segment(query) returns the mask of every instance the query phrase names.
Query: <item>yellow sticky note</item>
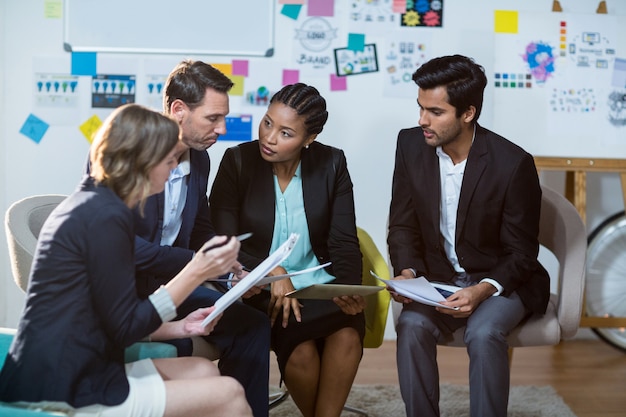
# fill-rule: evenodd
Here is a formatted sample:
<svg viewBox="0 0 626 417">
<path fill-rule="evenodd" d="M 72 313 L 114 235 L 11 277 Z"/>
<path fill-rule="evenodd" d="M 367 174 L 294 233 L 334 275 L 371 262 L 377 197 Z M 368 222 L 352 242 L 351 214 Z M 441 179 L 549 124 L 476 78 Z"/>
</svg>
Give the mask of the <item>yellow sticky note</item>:
<svg viewBox="0 0 626 417">
<path fill-rule="evenodd" d="M 229 92 L 229 95 L 236 96 L 243 96 L 244 94 L 244 84 L 245 78 L 244 76 L 236 75 L 228 75 L 228 76 L 234 84 L 234 85 Z"/>
<path fill-rule="evenodd" d="M 62 0 L 46 0 L 44 3 L 44 18 L 55 18 L 57 19 L 62 17 Z"/>
<path fill-rule="evenodd" d="M 94 115 L 85 122 L 79 128 L 90 144 L 92 143 L 95 132 L 97 131 L 102 124 L 101 119 L 96 115 Z"/>
<path fill-rule="evenodd" d="M 232 63 L 228 63 L 230 64 L 211 64 L 212 66 L 220 71 L 225 75 L 230 76 L 232 73 Z"/>
<path fill-rule="evenodd" d="M 518 33 L 518 12 L 516 11 L 496 10 L 494 17 L 494 29 L 496 33 L 511 33 L 515 34 Z"/>
</svg>

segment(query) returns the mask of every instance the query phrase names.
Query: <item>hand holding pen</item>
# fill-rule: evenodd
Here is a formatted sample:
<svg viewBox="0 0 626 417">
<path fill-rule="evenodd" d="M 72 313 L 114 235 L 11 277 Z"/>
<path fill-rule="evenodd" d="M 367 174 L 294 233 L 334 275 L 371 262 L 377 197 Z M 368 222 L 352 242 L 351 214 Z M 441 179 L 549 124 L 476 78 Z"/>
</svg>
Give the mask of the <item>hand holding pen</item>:
<svg viewBox="0 0 626 417">
<path fill-rule="evenodd" d="M 209 245 L 202 249 L 202 253 L 205 253 L 212 249 L 222 246 L 226 244 L 230 241 L 231 238 L 229 238 L 220 243 Z M 245 233 L 235 237 L 236 240 L 240 242 L 252 236 L 252 233 Z"/>
</svg>

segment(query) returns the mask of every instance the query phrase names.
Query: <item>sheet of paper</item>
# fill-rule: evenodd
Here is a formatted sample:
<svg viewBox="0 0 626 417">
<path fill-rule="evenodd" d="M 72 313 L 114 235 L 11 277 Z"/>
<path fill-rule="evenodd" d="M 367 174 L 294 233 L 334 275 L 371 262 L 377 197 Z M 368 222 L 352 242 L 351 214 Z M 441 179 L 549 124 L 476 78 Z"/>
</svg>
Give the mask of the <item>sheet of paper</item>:
<svg viewBox="0 0 626 417">
<path fill-rule="evenodd" d="M 263 278 L 259 281 L 257 285 L 267 285 L 272 282 L 280 280 L 285 278 L 299 275 L 315 271 L 316 270 L 324 268 L 330 265 L 331 261 L 324 264 L 298 271 L 296 271 L 291 273 L 278 275 L 274 276 L 267 276 Z"/>
<path fill-rule="evenodd" d="M 414 279 L 398 280 L 386 280 L 377 276 L 374 272 L 370 271 L 370 272 L 374 277 L 382 282 L 394 291 L 403 296 L 427 305 L 450 309 L 458 310 L 458 308 L 448 306 L 441 304 L 445 299 L 433 286 L 426 278 L 422 276 Z"/>
<path fill-rule="evenodd" d="M 204 319 L 203 326 L 205 326 L 213 320 L 229 306 L 236 301 L 246 292 L 255 285 L 273 269 L 288 257 L 299 238 L 298 234 L 292 233 L 288 239 L 274 252 L 271 254 L 253 270 L 221 297 L 214 303 L 215 310 Z"/>
<path fill-rule="evenodd" d="M 289 277 L 300 275 L 320 269 L 324 268 L 330 265 L 333 262 L 327 262 L 327 263 L 301 270 L 286 274 L 277 275 L 273 276 L 265 276 L 255 285 L 260 286 L 264 286 L 276 281 Z M 218 278 L 214 279 L 205 280 L 208 282 L 231 282 L 236 283 L 242 280 L 242 278 L 237 278 L 221 279 Z M 235 275 L 232 272 L 231 275 Z"/>
</svg>

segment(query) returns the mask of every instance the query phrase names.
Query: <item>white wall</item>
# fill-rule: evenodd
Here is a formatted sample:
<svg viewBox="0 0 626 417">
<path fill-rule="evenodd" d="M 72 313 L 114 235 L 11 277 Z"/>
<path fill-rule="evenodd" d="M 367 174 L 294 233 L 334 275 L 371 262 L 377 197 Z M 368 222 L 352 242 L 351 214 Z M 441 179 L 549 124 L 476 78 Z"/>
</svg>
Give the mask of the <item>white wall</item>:
<svg viewBox="0 0 626 417">
<path fill-rule="evenodd" d="M 36 71 L 69 72 L 69 54 L 63 51 L 62 19 L 43 18 L 44 0 L 0 0 L 0 71 L 2 75 L 0 87 L 0 138 L 3 163 L 0 169 L 0 179 L 3 185 L 0 195 L 0 208 L 4 212 L 11 202 L 32 194 L 47 193 L 70 193 L 78 183 L 89 145 L 78 130 L 78 126 L 94 113 L 89 104 L 88 84 L 74 123 L 52 124 L 41 143 L 36 144 L 18 133 L 25 119 L 33 110 L 33 76 Z M 316 85 L 328 100 L 330 119 L 318 140 L 343 148 L 346 152 L 354 186 L 358 224 L 369 232 L 382 252 L 386 253 L 385 226 L 390 196 L 390 184 L 393 167 L 396 135 L 399 129 L 417 125 L 418 111 L 414 98 L 403 99 L 384 97 L 380 80 L 376 74 L 350 76 L 348 92 L 331 92 L 328 87 L 327 75 L 323 77 L 301 75 L 301 81 Z M 547 12 L 551 10 L 552 0 L 487 0 L 476 2 L 461 0 L 445 0 L 444 29 L 429 29 L 433 35 L 434 56 L 458 52 L 472 56 L 492 74 L 492 58 L 493 9 L 502 9 Z M 281 70 L 289 67 L 294 27 L 293 23 L 279 14 L 280 4 L 277 8 L 275 57 L 269 58 L 250 58 L 251 78 L 275 90 L 281 87 Z M 588 195 L 588 224 L 591 229 L 608 215 L 623 209 L 619 180 L 615 175 L 589 174 Z M 99 54 L 99 72 L 110 73 L 136 71 L 138 81 L 156 66 L 162 67 L 165 73 L 185 56 L 121 55 Z M 5 245 L 0 244 L 0 325 L 16 326 L 23 304 L 24 296 L 12 281 Z M 560 0 L 565 12 L 594 13 L 598 2 L 586 0 Z M 486 128 L 492 126 L 493 90 L 487 89 L 481 122 Z M 246 109 L 242 98 L 232 97 L 231 112 L 253 112 L 256 124 L 264 109 Z M 218 143 L 209 151 L 214 165 L 212 176 L 225 149 L 233 143 Z M 608 1 L 609 13 L 626 15 L 626 1 Z M 561 189 L 563 176 L 552 173 L 542 175 L 543 181 Z M 194 56 L 211 63 L 229 63 L 233 57 Z M 350 2 L 337 0 L 337 10 L 342 9 Z M 465 36 L 449 36 L 456 28 Z M 393 330 L 388 326 L 389 337 L 393 337 Z M 142 102 L 138 92 L 137 101 Z"/>
</svg>

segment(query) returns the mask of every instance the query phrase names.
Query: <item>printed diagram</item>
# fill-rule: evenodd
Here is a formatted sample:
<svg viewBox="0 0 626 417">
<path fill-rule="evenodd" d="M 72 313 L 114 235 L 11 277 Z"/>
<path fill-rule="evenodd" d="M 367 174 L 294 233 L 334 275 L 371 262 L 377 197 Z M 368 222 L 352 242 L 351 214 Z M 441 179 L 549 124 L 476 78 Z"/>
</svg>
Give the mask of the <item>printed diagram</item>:
<svg viewBox="0 0 626 417">
<path fill-rule="evenodd" d="M 622 127 L 626 126 L 626 90 L 622 90 L 620 91 L 614 91 L 610 93 L 608 97 L 609 116 L 609 122 L 614 126 L 618 127 Z"/>
<path fill-rule="evenodd" d="M 531 42 L 526 46 L 526 50 L 522 57 L 528 66 L 531 74 L 537 83 L 545 83 L 548 79 L 554 75 L 555 67 L 555 58 L 553 52 L 553 48 L 547 43 L 539 41 L 541 42 Z"/>
<path fill-rule="evenodd" d="M 373 24 L 395 23 L 398 19 L 397 14 L 394 14 L 392 8 L 392 0 L 352 0 L 349 15 L 350 20 L 354 22 Z"/>
<path fill-rule="evenodd" d="M 397 41 L 391 43 L 386 57 L 387 65 L 386 69 L 392 84 L 407 83 L 412 83 L 412 73 L 427 61 L 426 50 L 426 44 L 408 41 Z"/>
<path fill-rule="evenodd" d="M 550 106 L 553 112 L 560 113 L 588 113 L 595 112 L 597 108 L 597 103 L 596 94 L 593 88 L 565 89 L 553 88 L 550 100 Z"/>
<path fill-rule="evenodd" d="M 363 51 L 353 51 L 346 48 L 339 48 L 335 49 L 336 76 L 341 76 L 352 75 L 378 71 L 378 63 L 375 44 L 367 44 Z"/>
<path fill-rule="evenodd" d="M 608 69 L 610 64 L 614 59 L 615 55 L 615 51 L 611 46 L 609 40 L 599 32 L 593 31 L 584 31 L 571 37 L 571 42 L 568 43 L 568 55 L 577 67 L 588 68 Z"/>
<path fill-rule="evenodd" d="M 39 106 L 50 107 L 61 107 L 66 108 L 78 106 L 78 92 L 79 81 L 78 76 L 55 74 L 47 74 L 37 73 L 35 76 L 35 104 Z"/>
<path fill-rule="evenodd" d="M 121 105 L 135 102 L 135 75 L 99 75 L 92 79 L 92 108 L 115 108 Z"/>
</svg>

